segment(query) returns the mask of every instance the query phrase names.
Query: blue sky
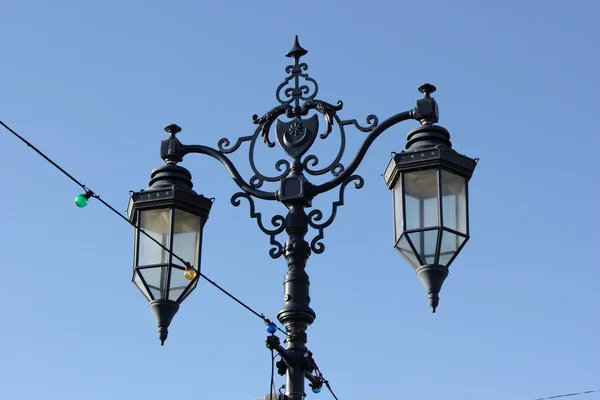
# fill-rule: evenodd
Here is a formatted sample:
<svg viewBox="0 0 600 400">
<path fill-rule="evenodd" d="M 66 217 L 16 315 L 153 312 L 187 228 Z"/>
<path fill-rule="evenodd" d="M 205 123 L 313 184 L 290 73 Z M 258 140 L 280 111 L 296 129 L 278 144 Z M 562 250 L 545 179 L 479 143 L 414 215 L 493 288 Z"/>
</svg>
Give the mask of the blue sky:
<svg viewBox="0 0 600 400">
<path fill-rule="evenodd" d="M 450 131 L 456 151 L 481 159 L 470 184 L 471 240 L 451 267 L 436 315 L 430 312 L 425 291 L 413 271 L 392 247 L 392 198 L 380 177 L 392 151 L 403 150 L 406 134 L 417 123 L 408 121 L 389 130 L 373 145 L 358 172 L 366 179 L 364 189 L 346 191 L 346 203 L 325 235 L 326 252 L 310 257 L 311 295 L 317 318 L 309 330 L 309 347 L 340 400 L 392 397 L 420 399 L 530 399 L 600 388 L 597 295 L 600 268 L 597 199 L 600 192 L 597 154 L 600 143 L 594 119 L 599 107 L 598 6 L 594 1 L 436 1 L 404 3 L 390 1 L 348 2 L 144 2 L 8 1 L 3 2 L 0 32 L 3 61 L 0 76 L 0 117 L 118 209 L 125 211 L 129 191 L 146 187 L 151 169 L 161 164 L 159 146 L 164 126 L 174 122 L 182 127 L 181 142 L 215 146 L 221 137 L 235 138 L 253 133 L 252 115 L 265 113 L 277 104 L 274 95 L 289 62 L 284 56 L 297 33 L 306 49 L 310 75 L 320 83 L 319 98 L 332 103 L 344 100 L 341 118 L 362 120 L 373 112 L 382 119 L 413 107 L 421 83 L 435 83 L 442 125 Z M 6 131 L 2 131 L 4 195 L 0 199 L 4 215 L 0 237 L 3 245 L 0 346 L 1 397 L 8 399 L 251 399 L 264 396 L 269 386 L 270 354 L 264 346 L 265 328 L 261 321 L 203 281 L 181 307 L 164 348 L 158 345 L 155 323 L 140 292 L 131 284 L 132 229 L 96 201 L 79 210 L 72 201 L 81 190 Z M 205 230 L 202 271 L 267 317 L 274 318 L 281 306 L 285 261 L 270 259 L 268 239 L 248 216 L 248 204 L 233 208 L 228 200 L 237 188 L 216 160 L 188 155 L 183 165 L 191 170 L 196 190 L 216 200 Z M 365 134 L 350 130 L 346 161 L 352 157 Z M 284 212 L 282 205 L 260 202 L 257 210 L 269 216 Z M 249 179 L 246 155 L 237 152 L 233 160 Z M 313 203 L 327 213 L 333 198 L 324 196 Z M 337 144 L 334 139 L 318 143 L 325 153 Z M 600 400 L 600 392 L 575 398 Z M 308 398 L 332 398 L 326 391 Z"/>
</svg>

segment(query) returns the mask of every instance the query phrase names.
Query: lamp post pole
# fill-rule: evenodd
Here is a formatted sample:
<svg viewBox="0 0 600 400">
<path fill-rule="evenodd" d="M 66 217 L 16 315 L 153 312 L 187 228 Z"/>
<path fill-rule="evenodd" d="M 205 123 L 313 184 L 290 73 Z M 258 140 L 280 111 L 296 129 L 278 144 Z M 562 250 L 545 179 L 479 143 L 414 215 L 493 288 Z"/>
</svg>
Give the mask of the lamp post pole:
<svg viewBox="0 0 600 400">
<path fill-rule="evenodd" d="M 363 184 L 363 178 L 354 174 L 374 140 L 383 132 L 400 122 L 411 119 L 420 121 L 421 126 L 412 132 L 406 150 L 393 158 L 384 175 L 387 184 L 394 192 L 394 204 L 396 249 L 415 267 L 429 294 L 434 312 L 437 305 L 437 296 L 449 265 L 468 238 L 468 230 L 448 225 L 453 211 L 457 220 L 462 214 L 461 193 L 466 194 L 466 184 L 475 166 L 468 163 L 469 158 L 452 151 L 447 130 L 434 124 L 438 121 L 437 103 L 430 95 L 436 88 L 426 83 L 418 89 L 425 94 L 414 109 L 397 114 L 381 122 L 372 114 L 366 118 L 367 125 L 360 125 L 356 119 L 342 120 L 337 113 L 344 106 L 340 100 L 335 106 L 317 99 L 318 85 L 306 72 L 308 65 L 300 60 L 308 52 L 300 46 L 297 36 L 293 48 L 286 54 L 294 63 L 286 67 L 287 76 L 277 89 L 276 96 L 279 104 L 261 117 L 254 115 L 253 120 L 257 127 L 253 135 L 241 137 L 233 144 L 226 138 L 220 140 L 217 149 L 201 145 L 183 145 L 175 135 L 182 129 L 173 124 L 164 129 L 171 135 L 161 143 L 161 158 L 173 169 L 188 154 L 194 153 L 207 155 L 221 162 L 242 191 L 231 196 L 233 206 L 239 206 L 243 197 L 249 202 L 251 217 L 256 219 L 259 227 L 270 239 L 271 248 L 269 253 L 272 258 L 285 257 L 288 269 L 284 279 L 284 305 L 276 317 L 286 330 L 285 349 L 274 334 L 266 338 L 267 347 L 279 353 L 282 359 L 281 371 L 286 373 L 286 398 L 292 400 L 305 399 L 305 377 L 315 392 L 319 392 L 323 383 L 320 376 L 313 374 L 315 367 L 312 355 L 306 348 L 307 330 L 317 316 L 310 306 L 309 277 L 305 270 L 309 255 L 324 252 L 323 232 L 335 219 L 338 207 L 344 204 L 344 191 L 351 182 L 358 190 Z M 265 176 L 255 165 L 255 150 L 261 139 L 269 147 L 279 145 L 289 158 L 280 160 L 274 165 L 279 173 Z M 316 138 L 325 139 L 332 133 L 335 124 L 341 139 L 340 150 L 327 166 L 319 166 L 319 159 L 309 152 Z M 422 192 L 428 194 L 429 198 L 419 200 L 421 204 L 433 204 L 437 220 L 422 207 L 420 221 L 436 221 L 434 225 L 412 227 L 406 222 L 407 208 Z M 349 126 L 368 134 L 352 161 L 346 167 L 341 161 L 345 151 L 345 129 Z M 247 183 L 227 156 L 249 141 L 249 162 L 254 175 Z M 287 207 L 287 214 L 274 216 L 267 227 L 260 213 L 255 210 L 254 198 L 277 201 Z M 315 196 L 339 188 L 339 199 L 332 204 L 331 214 L 325 219 L 322 210 L 314 209 L 307 213 Z M 178 269 L 197 280 L 194 268 L 199 270 L 200 265 L 178 265 L 173 258 L 172 264 L 161 264 L 161 268 L 170 268 L 161 293 L 169 293 Z M 412 172 L 421 170 L 438 172 L 439 179 L 416 194 L 411 192 Z M 447 190 L 440 171 L 446 169 L 464 181 L 465 188 L 462 193 L 452 185 L 454 192 Z M 151 296 L 153 288 L 144 279 L 133 280 L 150 301 L 162 300 Z M 201 205 L 202 227 L 211 209 L 203 196 L 197 195 Z M 448 247 L 447 235 L 457 233 L 462 239 L 460 246 Z M 308 180 L 307 175 L 317 176 L 332 175 L 329 181 L 316 185 Z M 280 184 L 276 191 L 270 192 L 262 189 L 264 182 Z M 425 237 L 436 237 L 431 251 L 424 249 Z M 137 215 L 135 199 L 143 195 L 134 194 L 130 215 Z M 420 248 L 410 240 L 414 234 L 421 234 Z M 276 238 L 285 231 L 289 238 L 282 245 Z M 154 267 L 134 262 L 134 271 Z M 142 252 L 136 240 L 136 260 L 142 259 Z M 311 228 L 317 232 L 309 243 L 306 236 Z M 196 287 L 191 284 L 183 293 L 181 300 Z M 463 162 L 462 169 L 454 168 L 457 157 Z M 441 210 L 452 203 L 455 211 L 444 209 L 444 220 Z M 271 140 L 271 127 L 275 123 L 275 140 Z M 435 157 L 436 151 L 455 157 Z M 325 127 L 319 130 L 319 119 L 325 120 Z M 177 183 L 171 180 L 173 192 L 177 192 Z M 196 257 L 199 261 L 200 239 Z M 158 321 L 160 312 L 153 310 Z M 195 203 L 188 195 L 186 202 Z M 166 332 L 168 324 L 159 328 Z M 177 229 L 171 227 L 171 232 L 176 233 Z M 424 236 L 432 231 L 434 236 Z"/>
</svg>

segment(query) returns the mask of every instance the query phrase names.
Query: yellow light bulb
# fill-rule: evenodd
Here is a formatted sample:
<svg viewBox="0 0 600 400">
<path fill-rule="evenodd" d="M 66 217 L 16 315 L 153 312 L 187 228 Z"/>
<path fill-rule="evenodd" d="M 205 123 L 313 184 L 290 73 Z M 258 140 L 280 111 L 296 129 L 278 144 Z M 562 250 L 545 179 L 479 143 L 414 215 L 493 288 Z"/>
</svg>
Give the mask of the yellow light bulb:
<svg viewBox="0 0 600 400">
<path fill-rule="evenodd" d="M 184 276 L 186 279 L 191 281 L 195 279 L 197 275 L 197 271 L 193 268 L 186 268 L 184 272 Z"/>
</svg>

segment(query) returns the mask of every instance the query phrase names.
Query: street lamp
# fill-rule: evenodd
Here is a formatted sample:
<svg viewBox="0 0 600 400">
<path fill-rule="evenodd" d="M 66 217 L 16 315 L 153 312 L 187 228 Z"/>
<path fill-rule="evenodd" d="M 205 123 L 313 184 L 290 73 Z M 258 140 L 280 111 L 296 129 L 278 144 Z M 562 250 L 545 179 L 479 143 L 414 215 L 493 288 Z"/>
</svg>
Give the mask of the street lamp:
<svg viewBox="0 0 600 400">
<path fill-rule="evenodd" d="M 448 268 L 469 237 L 467 210 L 467 183 L 473 172 L 476 161 L 452 151 L 448 131 L 435 124 L 438 120 L 438 106 L 430 94 L 436 89 L 427 83 L 418 89 L 424 94 L 414 109 L 397 114 L 381 122 L 375 115 L 368 115 L 364 126 L 355 119 L 342 120 L 338 115 L 344 104 L 339 100 L 335 105 L 317 99 L 318 83 L 306 73 L 307 64 L 299 60 L 308 52 L 301 47 L 296 36 L 292 49 L 285 55 L 294 61 L 285 68 L 288 75 L 276 90 L 276 98 L 279 104 L 260 117 L 255 115 L 252 121 L 258 126 L 252 135 L 240 137 L 234 144 L 227 137 L 220 140 L 216 148 L 200 145 L 183 145 L 175 135 L 182 129 L 173 124 L 165 128 L 170 136 L 161 142 L 161 157 L 168 165 L 155 169 L 149 190 L 133 194 L 130 219 L 157 239 L 150 261 L 140 258 L 142 235 L 136 236 L 134 267 L 134 281 L 156 310 L 161 307 L 167 311 L 154 311 L 155 315 L 172 318 L 178 304 L 189 294 L 195 285 L 195 280 L 185 286 L 178 280 L 173 287 L 173 276 L 180 278 L 183 270 L 192 268 L 172 260 L 195 260 L 195 267 L 199 268 L 200 239 L 203 225 L 210 209 L 210 200 L 191 192 L 191 177 L 186 170 L 176 165 L 188 154 L 195 153 L 207 155 L 221 162 L 241 191 L 231 196 L 233 206 L 240 206 L 242 197 L 249 202 L 251 217 L 256 219 L 260 229 L 269 236 L 271 247 L 269 253 L 272 258 L 284 257 L 289 268 L 284 278 L 284 305 L 276 317 L 286 330 L 285 349 L 274 334 L 267 338 L 267 346 L 281 355 L 283 362 L 279 369 L 286 374 L 286 398 L 293 400 L 304 399 L 304 378 L 309 379 L 314 392 L 320 391 L 322 383 L 313 373 L 314 363 L 306 347 L 308 326 L 312 324 L 316 316 L 309 304 L 309 278 L 305 270 L 307 260 L 312 253 L 318 254 L 324 251 L 324 231 L 335 219 L 339 206 L 343 205 L 345 189 L 352 182 L 357 189 L 363 186 L 363 177 L 354 174 L 374 140 L 382 133 L 397 123 L 412 119 L 420 122 L 420 126 L 410 132 L 405 151 L 394 155 L 384 174 L 385 183 L 393 190 L 395 247 L 417 271 L 429 294 L 430 304 L 434 311 L 438 304 L 438 294 Z M 257 166 L 255 152 L 261 141 L 270 149 L 277 144 L 289 158 L 275 162 L 276 173 L 265 174 Z M 330 164 L 323 166 L 317 156 L 310 152 L 315 139 L 327 139 L 335 130 L 342 144 Z M 176 230 L 178 208 L 200 219 L 186 225 L 198 238 L 177 246 L 173 240 Z M 345 149 L 347 126 L 367 134 L 354 159 L 346 166 L 341 162 Z M 247 182 L 227 156 L 249 141 L 249 162 L 253 175 Z M 287 209 L 287 215 L 275 215 L 267 224 L 255 207 L 254 198 L 281 202 Z M 319 208 L 307 212 L 315 196 L 339 188 L 338 200 L 331 205 L 331 213 L 327 219 Z M 151 194 L 157 184 L 165 193 L 174 187 L 184 186 L 187 200 L 160 202 Z M 325 183 L 314 184 L 309 181 L 308 175 L 330 177 Z M 144 268 L 161 272 L 154 272 L 152 287 L 145 279 Z M 264 183 L 278 184 L 276 191 L 263 190 Z M 165 171 L 160 185 L 155 174 L 161 168 Z M 282 244 L 277 237 L 285 231 L 289 239 Z M 316 232 L 309 244 L 305 237 L 311 229 Z M 153 210 L 145 223 L 144 213 Z M 171 256 L 165 248 L 182 258 Z M 171 297 L 174 286 L 177 294 Z M 275 333 L 271 325 L 268 332 Z"/>
<path fill-rule="evenodd" d="M 457 153 L 451 147 L 449 132 L 444 128 L 435 124 L 438 120 L 438 110 L 434 99 L 429 95 L 437 89 L 432 85 L 426 84 L 418 88 L 426 96 L 418 102 L 416 107 L 433 111 L 419 117 L 421 125 L 409 133 L 405 151 L 398 154 L 394 154 L 384 173 L 384 179 L 388 187 L 393 190 L 394 226 L 394 237 L 395 247 L 416 271 L 428 294 L 431 307 L 434 313 L 439 303 L 439 291 L 448 274 L 448 268 L 469 238 L 468 217 L 468 195 L 467 186 L 476 165 L 476 160 Z"/>
<path fill-rule="evenodd" d="M 128 209 L 129 220 L 138 227 L 134 234 L 133 282 L 147 299 L 159 329 L 159 338 L 162 346 L 167 337 L 169 324 L 179 308 L 179 304 L 196 288 L 199 277 L 202 236 L 202 229 L 208 217 L 212 201 L 192 190 L 191 174 L 184 168 L 172 163 L 153 169 L 148 189 L 132 193 Z M 173 135 L 181 129 L 175 126 L 168 126 L 167 131 Z"/>
</svg>

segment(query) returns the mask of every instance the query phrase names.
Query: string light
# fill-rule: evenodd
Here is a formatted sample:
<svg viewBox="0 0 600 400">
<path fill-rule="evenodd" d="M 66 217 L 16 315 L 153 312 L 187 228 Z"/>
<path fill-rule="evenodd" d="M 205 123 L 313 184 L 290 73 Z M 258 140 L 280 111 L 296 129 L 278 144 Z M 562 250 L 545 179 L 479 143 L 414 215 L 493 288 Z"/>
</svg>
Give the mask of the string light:
<svg viewBox="0 0 600 400">
<path fill-rule="evenodd" d="M 78 194 L 75 199 L 75 203 L 78 207 L 82 208 L 86 206 L 89 203 L 89 199 L 93 196 L 93 192 L 89 190 L 85 190 L 87 191 L 83 194 Z"/>
<path fill-rule="evenodd" d="M 267 328 L 267 332 L 270 334 L 274 334 L 277 330 L 278 329 L 276 324 L 271 322 L 271 323 L 268 324 Z"/>
<path fill-rule="evenodd" d="M 186 279 L 190 281 L 194 280 L 197 276 L 197 270 L 192 267 L 186 267 L 184 273 L 185 280 Z"/>
</svg>

